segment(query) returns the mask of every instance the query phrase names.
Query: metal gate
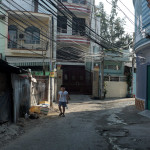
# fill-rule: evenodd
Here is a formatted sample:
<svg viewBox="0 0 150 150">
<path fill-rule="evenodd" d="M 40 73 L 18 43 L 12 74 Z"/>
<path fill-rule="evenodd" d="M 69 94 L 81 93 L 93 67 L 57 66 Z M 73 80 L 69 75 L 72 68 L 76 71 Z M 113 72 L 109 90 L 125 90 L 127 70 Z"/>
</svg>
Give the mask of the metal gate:
<svg viewBox="0 0 150 150">
<path fill-rule="evenodd" d="M 86 71 L 84 66 L 63 66 L 63 84 L 66 86 L 66 90 L 70 92 L 68 93 L 79 94 L 91 94 L 92 92 L 92 85 L 91 76 L 91 72 Z"/>
</svg>

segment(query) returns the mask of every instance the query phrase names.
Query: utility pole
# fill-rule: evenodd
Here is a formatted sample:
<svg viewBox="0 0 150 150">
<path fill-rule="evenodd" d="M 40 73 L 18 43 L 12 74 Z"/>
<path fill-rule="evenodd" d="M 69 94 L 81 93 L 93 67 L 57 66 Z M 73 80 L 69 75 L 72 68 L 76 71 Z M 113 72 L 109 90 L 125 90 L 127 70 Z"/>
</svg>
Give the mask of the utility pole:
<svg viewBox="0 0 150 150">
<path fill-rule="evenodd" d="M 49 41 L 51 43 L 50 46 L 50 72 L 52 72 L 54 68 L 53 67 L 53 56 L 54 44 L 52 40 L 51 42 Z M 50 107 L 53 107 L 53 100 L 52 91 L 53 93 L 52 87 L 53 89 L 52 84 L 52 77 L 50 77 Z M 51 32 L 50 36 L 53 40 L 54 36 L 53 29 L 54 29 L 52 23 L 50 26 L 50 34 Z M 52 20 L 51 19 L 51 21 L 52 21 Z"/>
<path fill-rule="evenodd" d="M 43 62 L 43 74 L 45 77 L 45 61 L 44 54 L 44 50 L 42 50 Z"/>
<path fill-rule="evenodd" d="M 102 47 L 102 50 L 101 50 L 101 46 L 100 48 L 100 51 L 103 51 L 102 52 L 102 57 L 100 61 L 100 65 L 99 78 L 99 91 L 100 89 L 99 95 L 100 99 L 104 99 L 104 52 Z"/>
<path fill-rule="evenodd" d="M 101 100 L 104 99 L 104 52 L 102 48 L 102 58 L 100 62 L 100 98 Z"/>
<path fill-rule="evenodd" d="M 53 104 L 52 100 L 53 102 L 52 97 L 52 77 L 50 77 L 50 107 L 54 106 L 53 105 L 52 102 Z M 50 65 L 50 72 L 52 72 L 53 68 L 52 67 L 53 63 L 52 62 L 52 58 L 51 56 Z"/>
<path fill-rule="evenodd" d="M 133 82 L 134 78 L 134 72 L 135 60 L 134 53 L 133 51 L 132 58 L 132 86 L 131 93 L 133 97 L 133 90 L 134 86 Z"/>
</svg>

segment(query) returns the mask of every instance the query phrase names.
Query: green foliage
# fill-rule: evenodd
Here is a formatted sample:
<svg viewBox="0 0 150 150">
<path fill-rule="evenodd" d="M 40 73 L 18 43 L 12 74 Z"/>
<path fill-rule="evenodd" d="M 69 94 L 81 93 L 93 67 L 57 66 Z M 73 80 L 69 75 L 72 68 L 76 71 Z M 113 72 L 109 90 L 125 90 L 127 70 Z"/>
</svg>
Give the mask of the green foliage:
<svg viewBox="0 0 150 150">
<path fill-rule="evenodd" d="M 132 42 L 132 36 L 126 33 L 125 32 L 124 26 L 125 24 L 125 20 L 120 18 L 121 17 L 117 17 L 117 4 L 118 0 L 112 0 L 112 5 L 111 14 L 108 15 L 104 9 L 104 5 L 101 1 L 99 5 L 99 10 L 97 11 L 97 15 L 101 17 L 101 23 L 100 28 L 101 32 L 101 36 L 108 40 L 110 42 L 116 45 L 120 48 L 127 49 L 129 48 L 128 45 L 129 44 Z"/>
</svg>

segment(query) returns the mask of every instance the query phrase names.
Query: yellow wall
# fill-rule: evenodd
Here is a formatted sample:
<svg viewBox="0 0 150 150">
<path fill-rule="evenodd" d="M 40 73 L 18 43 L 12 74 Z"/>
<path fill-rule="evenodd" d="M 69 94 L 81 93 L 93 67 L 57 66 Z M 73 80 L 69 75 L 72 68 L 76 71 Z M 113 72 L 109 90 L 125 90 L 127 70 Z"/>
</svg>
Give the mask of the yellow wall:
<svg viewBox="0 0 150 150">
<path fill-rule="evenodd" d="M 127 93 L 127 83 L 125 82 L 119 82 L 109 81 L 104 82 L 106 83 L 106 89 L 107 91 L 106 98 L 118 98 L 116 97 L 121 98 L 126 97 Z"/>
<path fill-rule="evenodd" d="M 49 42 L 49 46 L 50 45 L 52 45 L 50 40 L 46 38 L 49 37 L 51 35 L 50 32 L 50 22 L 51 24 L 50 18 L 49 18 L 42 20 L 42 24 L 39 20 L 39 23 L 36 19 L 36 21 L 32 21 L 31 19 L 26 19 L 25 16 L 23 22 L 18 21 L 18 19 L 11 18 L 16 21 L 15 22 L 10 19 L 9 20 L 9 25 L 16 25 L 18 28 L 18 35 L 19 37 L 19 33 L 24 33 L 25 29 L 26 28 L 30 26 L 34 26 L 40 29 L 40 33 L 44 34 L 42 35 L 40 35 L 40 44 L 27 44 L 23 41 L 25 40 L 18 40 L 18 47 L 22 45 L 28 49 L 30 49 L 33 51 L 39 54 L 42 54 L 42 50 L 37 50 L 37 52 L 34 48 L 35 47 L 39 47 L 44 49 L 45 51 L 46 46 L 46 42 Z M 40 55 L 36 55 L 36 54 L 30 51 L 26 50 L 12 49 L 14 50 L 10 49 L 7 49 L 6 52 L 6 56 L 25 56 L 29 57 L 31 56 L 40 57 Z M 51 56 L 50 55 L 50 46 L 49 47 L 47 52 L 45 52 L 47 57 Z M 42 36 L 45 35 L 46 37 Z M 22 20 L 22 18 L 19 19 Z M 47 26 L 47 27 L 44 26 L 48 25 Z M 31 24 L 28 23 L 30 22 Z M 24 24 L 26 23 L 27 25 Z M 33 50 L 32 49 L 33 48 Z"/>
</svg>

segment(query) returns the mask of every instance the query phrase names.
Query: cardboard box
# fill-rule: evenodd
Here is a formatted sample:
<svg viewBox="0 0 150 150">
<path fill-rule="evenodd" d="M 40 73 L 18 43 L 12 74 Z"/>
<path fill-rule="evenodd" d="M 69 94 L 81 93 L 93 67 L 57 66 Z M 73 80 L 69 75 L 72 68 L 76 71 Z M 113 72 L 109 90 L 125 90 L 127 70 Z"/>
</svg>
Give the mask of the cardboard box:
<svg viewBox="0 0 150 150">
<path fill-rule="evenodd" d="M 46 101 L 40 101 L 40 105 L 46 107 L 44 106 L 50 107 L 50 102 Z"/>
<path fill-rule="evenodd" d="M 40 104 L 50 105 L 50 102 L 46 101 L 40 101 Z"/>
<path fill-rule="evenodd" d="M 31 113 L 36 113 L 40 114 L 40 106 L 32 106 L 29 111 Z"/>
</svg>

